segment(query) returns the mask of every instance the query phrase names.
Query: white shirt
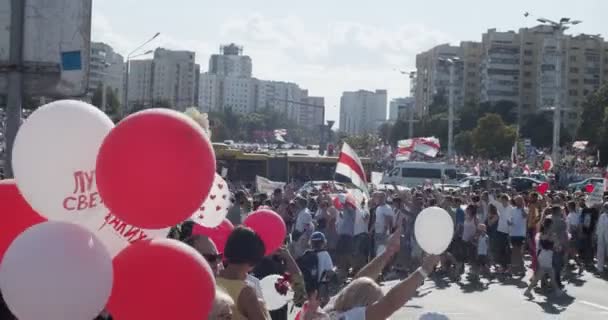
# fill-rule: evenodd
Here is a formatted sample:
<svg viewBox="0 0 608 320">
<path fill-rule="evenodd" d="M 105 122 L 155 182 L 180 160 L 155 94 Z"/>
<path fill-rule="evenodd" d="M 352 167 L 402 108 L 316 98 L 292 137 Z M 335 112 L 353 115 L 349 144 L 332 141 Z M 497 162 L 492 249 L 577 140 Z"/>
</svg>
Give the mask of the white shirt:
<svg viewBox="0 0 608 320">
<path fill-rule="evenodd" d="M 310 212 L 307 208 L 299 212 L 297 217 L 295 226 L 295 230 L 300 232 L 304 232 L 305 228 L 310 225 L 313 221 L 313 220 L 312 216 Z"/>
<path fill-rule="evenodd" d="M 580 224 L 581 213 L 579 212 L 570 212 L 567 217 L 566 221 L 568 226 L 568 230 L 571 232 L 575 230 Z"/>
<path fill-rule="evenodd" d="M 508 222 L 509 216 L 509 211 L 512 206 L 508 205 L 507 206 L 503 206 L 501 202 L 496 201 L 492 196 L 490 199 L 490 203 L 494 205 L 497 209 L 499 217 L 499 219 L 497 229 L 498 232 L 507 233 L 508 235 L 510 227 L 509 226 Z"/>
<path fill-rule="evenodd" d="M 386 225 L 386 222 L 387 218 L 394 218 L 393 210 L 387 203 L 376 208 L 375 230 L 376 234 L 388 234 L 389 231 Z"/>
<path fill-rule="evenodd" d="M 515 237 L 526 237 L 526 225 L 527 220 L 524 214 L 525 210 L 524 208 L 510 207 L 509 214 L 509 219 L 511 220 L 512 224 L 510 228 L 510 236 Z"/>
<path fill-rule="evenodd" d="M 317 272 L 318 276 L 318 282 L 319 280 L 320 282 L 324 272 L 333 270 L 334 266 L 331 258 L 328 252 L 326 251 L 319 251 L 321 252 L 317 252 L 318 266 Z"/>
<path fill-rule="evenodd" d="M 477 254 L 482 256 L 486 256 L 488 255 L 489 237 L 487 234 L 483 234 L 479 236 L 479 237 L 477 245 Z"/>
<path fill-rule="evenodd" d="M 336 313 L 334 312 L 330 313 L 330 319 L 341 320 L 365 320 L 366 318 L 365 314 L 366 310 L 366 307 L 356 307 L 354 308 L 342 313 Z"/>
<path fill-rule="evenodd" d="M 368 222 L 364 219 L 366 216 L 369 217 L 369 213 L 365 210 L 361 209 L 358 209 L 355 217 L 354 234 L 355 236 L 360 234 L 367 233 L 368 233 Z"/>
</svg>

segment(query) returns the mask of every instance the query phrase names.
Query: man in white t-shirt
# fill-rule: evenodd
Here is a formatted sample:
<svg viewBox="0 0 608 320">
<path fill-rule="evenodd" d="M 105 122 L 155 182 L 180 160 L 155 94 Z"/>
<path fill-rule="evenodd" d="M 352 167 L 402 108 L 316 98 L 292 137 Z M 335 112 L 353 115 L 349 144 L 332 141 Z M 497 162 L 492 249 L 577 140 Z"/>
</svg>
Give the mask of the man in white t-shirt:
<svg viewBox="0 0 608 320">
<path fill-rule="evenodd" d="M 308 230 L 313 222 L 313 218 L 307 206 L 307 202 L 305 198 L 298 197 L 296 200 L 296 207 L 298 211 L 294 230 L 301 235 L 303 233 Z M 298 239 L 293 239 L 296 240 Z"/>
<path fill-rule="evenodd" d="M 508 223 L 512 207 L 510 204 L 510 199 L 508 195 L 504 194 L 500 196 L 500 202 L 495 199 L 492 195 L 489 202 L 497 208 L 499 219 L 497 228 L 494 252 L 496 262 L 499 264 L 503 271 L 508 267 L 510 258 L 509 247 L 510 227 Z"/>
<path fill-rule="evenodd" d="M 386 242 L 391 231 L 393 227 L 394 215 L 393 208 L 386 203 L 386 195 L 383 191 L 376 194 L 376 198 L 378 205 L 375 212 L 374 237 L 374 252 L 377 256 L 379 253 L 379 248 L 381 252 L 382 248 L 386 246 Z"/>
<path fill-rule="evenodd" d="M 367 264 L 370 253 L 371 240 L 369 236 L 369 225 L 370 215 L 364 201 L 359 209 L 358 207 L 355 218 L 353 242 L 354 250 L 353 269 L 355 273 Z"/>
<path fill-rule="evenodd" d="M 509 231 L 512 250 L 511 259 L 512 271 L 520 274 L 525 272 L 523 257 L 523 245 L 525 242 L 527 217 L 527 213 L 523 197 L 517 196 L 514 200 L 516 207 L 510 207 L 508 213 L 508 223 L 510 227 L 510 231 Z"/>
</svg>

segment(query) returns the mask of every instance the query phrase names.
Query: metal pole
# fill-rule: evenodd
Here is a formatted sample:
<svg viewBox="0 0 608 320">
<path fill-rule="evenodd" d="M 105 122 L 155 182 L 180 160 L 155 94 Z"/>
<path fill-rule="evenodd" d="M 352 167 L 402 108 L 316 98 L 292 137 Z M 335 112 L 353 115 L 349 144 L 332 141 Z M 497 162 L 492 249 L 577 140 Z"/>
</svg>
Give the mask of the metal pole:
<svg viewBox="0 0 608 320">
<path fill-rule="evenodd" d="M 124 101 L 119 113 L 120 115 L 120 119 L 124 118 L 126 116 L 128 107 L 128 101 L 129 81 L 129 77 L 130 61 L 130 57 L 127 57 L 126 66 L 126 70 L 124 96 Z"/>
<path fill-rule="evenodd" d="M 556 67 L 555 71 L 556 91 L 555 99 L 553 134 L 552 159 L 554 163 L 560 162 L 559 161 L 560 129 L 561 127 L 561 39 L 560 35 L 561 29 L 561 24 L 558 30 L 557 28 L 555 32 L 556 46 Z"/>
<path fill-rule="evenodd" d="M 102 81 L 101 86 L 102 86 L 101 95 L 102 93 L 101 109 L 105 114 L 107 110 L 107 103 L 106 90 L 106 86 L 104 81 Z"/>
<path fill-rule="evenodd" d="M 6 145 L 5 174 L 6 178 L 13 178 L 12 161 L 12 154 L 14 142 L 18 130 L 21 123 L 22 113 L 23 89 L 23 77 L 22 73 L 23 63 L 23 49 L 25 6 L 25 0 L 11 0 L 11 12 L 10 41 L 9 64 L 11 68 L 8 75 L 7 110 Z"/>
<path fill-rule="evenodd" d="M 414 116 L 413 118 L 414 112 L 413 107 L 412 105 L 409 109 L 409 117 L 408 132 L 408 136 L 410 139 L 413 138 L 413 128 Z"/>
<path fill-rule="evenodd" d="M 451 158 L 453 155 L 453 133 L 454 111 L 454 99 L 453 95 L 454 85 L 454 62 L 450 62 L 449 68 L 450 68 L 449 92 L 448 111 L 448 158 Z"/>
</svg>

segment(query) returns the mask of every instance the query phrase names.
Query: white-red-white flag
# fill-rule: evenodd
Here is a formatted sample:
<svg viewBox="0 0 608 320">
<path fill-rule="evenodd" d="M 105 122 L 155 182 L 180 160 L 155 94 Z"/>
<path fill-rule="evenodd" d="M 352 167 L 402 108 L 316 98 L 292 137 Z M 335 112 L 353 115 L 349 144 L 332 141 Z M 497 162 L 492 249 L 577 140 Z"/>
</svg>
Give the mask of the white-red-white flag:
<svg viewBox="0 0 608 320">
<path fill-rule="evenodd" d="M 420 138 L 414 138 L 414 151 L 421 153 L 429 157 L 436 157 L 440 149 L 440 144 L 438 139 L 434 137 L 424 137 Z"/>
<path fill-rule="evenodd" d="M 336 168 L 336 174 L 339 174 L 351 180 L 352 184 L 367 193 L 368 193 L 366 177 L 365 171 L 363 166 L 358 156 L 354 150 L 344 141 L 338 160 Z"/>
</svg>

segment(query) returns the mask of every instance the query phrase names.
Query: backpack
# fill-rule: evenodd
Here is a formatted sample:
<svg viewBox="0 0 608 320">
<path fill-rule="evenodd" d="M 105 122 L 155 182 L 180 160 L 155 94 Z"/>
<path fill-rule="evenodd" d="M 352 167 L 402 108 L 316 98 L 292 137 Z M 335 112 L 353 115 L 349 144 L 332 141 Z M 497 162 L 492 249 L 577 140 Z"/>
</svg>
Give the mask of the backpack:
<svg viewBox="0 0 608 320">
<path fill-rule="evenodd" d="M 319 288 L 318 273 L 318 260 L 317 251 L 313 250 L 307 250 L 302 256 L 296 259 L 296 262 L 301 271 L 304 281 L 307 293 L 311 292 Z"/>
</svg>

